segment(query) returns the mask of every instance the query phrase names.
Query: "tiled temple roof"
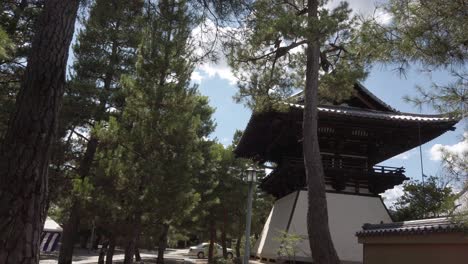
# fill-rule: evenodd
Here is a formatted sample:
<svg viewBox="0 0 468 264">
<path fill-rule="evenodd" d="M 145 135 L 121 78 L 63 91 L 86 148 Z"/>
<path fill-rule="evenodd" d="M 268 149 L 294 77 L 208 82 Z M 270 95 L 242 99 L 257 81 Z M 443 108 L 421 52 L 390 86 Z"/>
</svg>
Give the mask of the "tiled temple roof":
<svg viewBox="0 0 468 264">
<path fill-rule="evenodd" d="M 363 110 L 357 108 L 340 106 L 319 106 L 318 108 L 319 112 L 348 116 L 368 118 L 387 120 L 417 121 L 420 122 L 456 122 L 456 119 L 441 115 L 424 115 L 408 113 L 398 112 L 388 112 L 372 110 L 367 109 Z M 304 109 L 304 105 L 299 104 L 287 103 L 290 106 L 296 108 Z"/>
<path fill-rule="evenodd" d="M 464 225 L 462 223 L 458 223 L 449 218 L 444 217 L 442 218 L 437 218 L 418 220 L 401 222 L 378 224 L 371 224 L 367 223 L 363 225 L 362 230 L 356 233 L 356 236 L 360 237 L 377 236 L 400 235 L 422 235 L 432 233 L 444 233 L 459 232 L 465 229 Z"/>
</svg>

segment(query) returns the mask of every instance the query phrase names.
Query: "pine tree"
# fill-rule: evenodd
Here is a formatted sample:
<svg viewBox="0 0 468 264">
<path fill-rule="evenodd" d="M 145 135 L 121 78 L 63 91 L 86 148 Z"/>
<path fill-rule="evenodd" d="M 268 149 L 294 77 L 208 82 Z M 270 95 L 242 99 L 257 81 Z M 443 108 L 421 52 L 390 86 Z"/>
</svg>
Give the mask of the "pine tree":
<svg viewBox="0 0 468 264">
<path fill-rule="evenodd" d="M 39 15 L 43 9 L 45 0 L 35 1 L 19 0 L 21 1 L 2 1 L 0 4 L 0 28 L 2 28 L 5 36 L 0 38 L 9 39 L 9 44 L 3 43 L 11 47 L 7 49 L 8 55 L 7 57 L 0 55 L 0 139 L 5 135 L 10 115 L 14 110 L 16 96 L 20 88 L 20 84 L 26 68 L 27 57 L 30 51 L 34 33 L 36 32 L 37 22 Z"/>
<path fill-rule="evenodd" d="M 68 51 L 72 38 L 79 1 L 64 1 L 48 0 L 38 22 L 38 30 L 33 40 L 26 70 L 23 77 L 15 111 L 11 116 L 8 128 L 0 149 L 0 263 L 39 263 L 39 240 L 46 214 L 47 188 L 47 173 L 51 143 L 53 141 L 65 84 L 65 71 L 68 55 Z"/>
<path fill-rule="evenodd" d="M 84 28 L 78 35 L 77 42 L 74 46 L 75 60 L 73 67 L 74 72 L 69 85 L 70 89 L 67 95 L 67 106 L 82 130 L 90 132 L 82 147 L 83 151 L 76 162 L 77 177 L 79 180 L 77 184 L 89 177 L 92 170 L 94 157 L 99 144 L 98 138 L 93 134 L 92 130 L 95 124 L 108 119 L 111 110 L 121 107 L 119 101 L 120 75 L 131 72 L 135 61 L 136 49 L 139 41 L 138 36 L 138 19 L 142 9 L 142 1 L 133 1 L 129 3 L 125 1 L 98 0 L 91 7 L 88 19 L 85 23 Z M 71 263 L 74 245 L 80 221 L 80 212 L 83 206 L 81 202 L 82 197 L 72 197 L 68 219 L 65 224 L 61 240 L 59 263 L 64 264 Z M 76 133 L 76 130 L 69 133 Z M 110 8 L 114 12 L 109 12 Z"/>
<path fill-rule="evenodd" d="M 252 11 L 232 34 L 231 38 L 225 45 L 230 50 L 229 61 L 239 79 L 239 91 L 237 100 L 245 103 L 255 111 L 284 110 L 288 96 L 297 89 L 303 89 L 305 97 L 303 120 L 303 149 L 308 191 L 308 217 L 307 224 L 310 245 L 314 263 L 340 263 L 329 232 L 327 206 L 325 191 L 324 176 L 317 135 L 317 107 L 320 102 L 337 103 L 350 96 L 354 83 L 366 76 L 365 68 L 366 62 L 356 51 L 359 38 L 355 38 L 356 20 L 350 17 L 350 10 L 347 3 L 341 3 L 337 8 L 330 10 L 324 8 L 325 1 L 312 0 L 306 1 L 255 1 L 251 7 Z"/>
<path fill-rule="evenodd" d="M 454 203 L 457 197 L 450 186 L 445 185 L 441 181 L 434 177 L 430 177 L 423 183 L 416 181 L 406 182 L 403 186 L 403 195 L 399 197 L 393 208 L 393 211 L 392 215 L 395 221 L 406 221 L 420 219 L 448 216 L 454 208 Z"/>
<path fill-rule="evenodd" d="M 391 0 L 380 7 L 382 12 L 391 18 L 387 23 L 380 22 L 378 17 L 364 18 L 361 34 L 362 41 L 361 52 L 370 56 L 379 61 L 395 65 L 403 75 L 408 68 L 413 67 L 420 68 L 424 71 L 443 70 L 450 72 L 452 81 L 441 84 L 433 83 L 432 87 L 424 88 L 417 85 L 418 97 L 407 97 L 406 99 L 418 106 L 427 105 L 432 107 L 439 112 L 461 117 L 466 116 L 468 112 L 468 74 L 466 67 L 468 56 L 468 16 L 466 15 L 467 3 L 463 1 L 428 0 L 404 1 Z"/>
<path fill-rule="evenodd" d="M 144 31 L 138 54 L 135 73 L 127 75 L 123 78 L 124 107 L 122 113 L 107 122 L 103 122 L 98 137 L 106 141 L 101 151 L 110 151 L 111 155 L 104 155 L 111 163 L 103 168 L 103 177 L 114 177 L 115 194 L 121 196 L 115 200 L 123 210 L 120 219 L 124 236 L 125 258 L 124 263 L 131 263 L 137 242 L 145 223 L 149 222 L 160 228 L 158 263 L 163 263 L 163 255 L 167 242 L 168 229 L 190 213 L 198 199 L 192 187 L 193 170 L 202 161 L 199 147 L 203 139 L 212 129 L 211 114 L 213 110 L 207 104 L 207 99 L 199 95 L 196 88 L 190 85 L 190 78 L 193 67 L 191 55 L 194 47 L 190 44 L 190 35 L 193 23 L 185 1 L 166 0 L 157 3 L 147 2 L 145 6 Z"/>
</svg>

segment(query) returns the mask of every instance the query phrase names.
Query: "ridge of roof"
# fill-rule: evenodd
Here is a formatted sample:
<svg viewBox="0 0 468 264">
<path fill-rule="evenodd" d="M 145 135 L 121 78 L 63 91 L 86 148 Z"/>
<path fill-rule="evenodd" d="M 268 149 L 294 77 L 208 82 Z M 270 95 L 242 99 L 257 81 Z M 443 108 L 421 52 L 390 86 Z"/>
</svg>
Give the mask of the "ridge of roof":
<svg viewBox="0 0 468 264">
<path fill-rule="evenodd" d="M 429 122 L 433 121 L 434 122 L 444 121 L 449 122 L 454 122 L 458 121 L 455 118 L 442 115 L 436 115 L 418 114 L 399 112 L 388 112 L 375 110 L 354 108 L 353 107 L 339 106 L 319 105 L 318 108 L 319 112 L 326 112 L 345 115 L 354 116 L 366 117 L 378 119 L 397 120 L 420 121 Z M 284 103 L 292 107 L 304 109 L 304 105 L 298 104 L 288 103 Z"/>
<path fill-rule="evenodd" d="M 386 103 L 375 95 L 363 85 L 359 82 L 356 82 L 358 88 L 359 86 L 360 90 L 373 99 L 377 102 L 379 103 L 390 111 L 396 112 L 400 112 L 399 111 L 388 104 Z"/>
<path fill-rule="evenodd" d="M 379 104 L 384 108 L 391 112 L 397 112 L 395 113 L 401 112 L 386 103 L 375 95 L 362 84 L 360 82 L 356 82 L 354 87 L 358 90 L 362 92 L 371 98 Z M 295 100 L 296 102 L 303 99 L 303 92 L 302 90 L 295 93 L 287 98 L 290 99 Z"/>
<path fill-rule="evenodd" d="M 367 223 L 362 226 L 362 230 L 357 232 L 356 236 L 360 237 L 367 236 L 396 235 L 419 234 L 440 233 L 456 232 L 464 230 L 464 227 L 462 223 L 458 223 L 454 221 L 447 217 L 437 218 L 425 219 L 392 223 L 372 224 Z"/>
</svg>

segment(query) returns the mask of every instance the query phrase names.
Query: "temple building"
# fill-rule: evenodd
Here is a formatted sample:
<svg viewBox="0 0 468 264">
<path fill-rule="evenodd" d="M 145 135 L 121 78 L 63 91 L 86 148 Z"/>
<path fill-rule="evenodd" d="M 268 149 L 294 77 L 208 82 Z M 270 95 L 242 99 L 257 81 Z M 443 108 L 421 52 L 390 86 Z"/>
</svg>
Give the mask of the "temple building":
<svg viewBox="0 0 468 264">
<path fill-rule="evenodd" d="M 392 220 L 379 194 L 400 184 L 407 179 L 404 167 L 391 167 L 378 165 L 379 163 L 431 140 L 449 130 L 453 130 L 456 120 L 440 115 L 426 115 L 403 113 L 396 110 L 382 101 L 360 84 L 356 84 L 354 95 L 341 103 L 324 103 L 318 107 L 319 123 L 318 134 L 325 175 L 327 202 L 331 235 L 338 254 L 343 263 L 363 263 L 363 250 L 355 235 L 362 227 L 364 223 L 391 223 Z M 258 185 L 260 189 L 272 195 L 277 199 L 266 222 L 261 236 L 256 243 L 252 252 L 252 256 L 264 262 L 280 262 L 287 259 L 278 255 L 281 244 L 282 232 L 299 235 L 304 239 L 297 245 L 295 261 L 312 262 L 306 228 L 307 202 L 306 177 L 303 163 L 302 140 L 303 96 L 298 93 L 288 104 L 290 108 L 286 111 L 273 111 L 253 114 L 235 151 L 237 156 L 252 159 L 261 164 L 270 164 L 274 170 Z"/>
</svg>

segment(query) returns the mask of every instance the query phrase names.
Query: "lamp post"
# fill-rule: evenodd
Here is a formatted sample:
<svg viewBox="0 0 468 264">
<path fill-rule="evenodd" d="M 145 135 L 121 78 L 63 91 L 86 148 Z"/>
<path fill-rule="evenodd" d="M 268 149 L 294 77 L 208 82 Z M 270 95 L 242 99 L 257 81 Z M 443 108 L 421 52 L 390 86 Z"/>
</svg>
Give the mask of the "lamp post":
<svg viewBox="0 0 468 264">
<path fill-rule="evenodd" d="M 255 183 L 257 179 L 256 170 L 250 167 L 246 170 L 246 179 L 248 183 L 249 187 L 248 194 L 247 208 L 246 221 L 245 244 L 244 255 L 244 264 L 248 264 L 249 263 L 250 253 L 250 239 L 251 219 L 252 203 L 253 191 L 254 183 Z"/>
</svg>

